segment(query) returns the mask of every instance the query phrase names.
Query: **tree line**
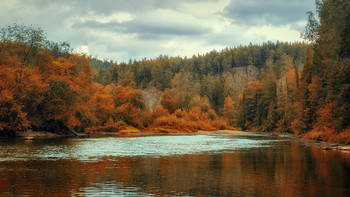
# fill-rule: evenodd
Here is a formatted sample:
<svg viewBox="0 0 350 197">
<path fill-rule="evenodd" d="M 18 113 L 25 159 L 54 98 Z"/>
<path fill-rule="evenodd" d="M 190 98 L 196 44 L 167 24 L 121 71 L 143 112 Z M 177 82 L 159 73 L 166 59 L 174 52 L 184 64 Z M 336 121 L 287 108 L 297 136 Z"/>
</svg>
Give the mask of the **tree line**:
<svg viewBox="0 0 350 197">
<path fill-rule="evenodd" d="M 47 131 L 64 134 L 71 129 L 78 131 L 89 130 L 101 130 L 118 131 L 122 130 L 135 131 L 146 128 L 171 132 L 180 131 L 215 130 L 229 128 L 234 128 L 237 124 L 237 96 L 229 78 L 225 77 L 225 73 L 233 73 L 235 68 L 253 65 L 262 71 L 270 61 L 275 63 L 273 68 L 277 73 L 281 73 L 280 64 L 288 57 L 292 57 L 301 63 L 305 57 L 303 52 L 307 44 L 302 43 L 274 43 L 270 42 L 262 45 L 252 45 L 222 50 L 221 52 L 213 51 L 204 55 L 200 55 L 187 58 L 161 56 L 153 60 L 130 61 L 126 63 L 115 63 L 73 53 L 68 43 L 57 43 L 47 40 L 43 30 L 30 26 L 15 24 L 2 29 L 0 46 L 1 64 L 0 131 L 2 135 L 13 136 L 18 132 L 25 131 Z M 159 101 L 148 107 L 143 91 L 150 88 L 156 89 L 159 98 L 152 98 Z"/>
</svg>

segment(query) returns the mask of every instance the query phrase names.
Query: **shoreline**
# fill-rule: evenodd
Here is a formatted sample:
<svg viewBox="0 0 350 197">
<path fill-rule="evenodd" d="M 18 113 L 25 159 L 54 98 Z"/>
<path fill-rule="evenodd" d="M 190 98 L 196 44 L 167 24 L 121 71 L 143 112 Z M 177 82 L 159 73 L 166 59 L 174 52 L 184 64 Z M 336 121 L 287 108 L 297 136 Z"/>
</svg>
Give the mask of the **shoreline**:
<svg viewBox="0 0 350 197">
<path fill-rule="evenodd" d="M 95 136 L 93 135 L 109 136 L 132 137 L 148 136 L 167 135 L 171 135 L 178 134 L 176 135 L 187 134 L 209 135 L 218 134 L 243 134 L 256 133 L 254 132 L 243 131 L 237 130 L 228 130 L 206 131 L 200 130 L 196 132 L 181 132 L 175 133 L 153 132 L 140 132 L 136 133 L 130 132 L 132 133 L 118 132 L 94 132 L 81 134 L 77 137 Z M 300 142 L 326 151 L 330 150 L 334 150 L 345 151 L 350 152 L 350 144 L 333 143 L 311 139 L 306 139 L 299 136 L 290 135 L 290 138 L 294 139 Z M 27 140 L 46 139 L 59 138 L 72 137 L 76 137 L 71 135 L 61 135 L 48 132 L 40 131 L 33 131 L 31 132 L 19 132 L 15 138 L 0 137 L 0 139 L 22 139 Z M 267 135 L 269 134 L 272 136 L 277 138 L 282 137 L 283 133 L 266 133 Z"/>
<path fill-rule="evenodd" d="M 66 135 L 51 133 L 52 132 L 38 131 L 31 131 L 29 132 L 18 132 L 16 133 L 16 137 L 12 138 L 1 137 L 3 138 L 1 139 L 23 139 L 27 140 L 40 139 L 49 139 L 56 138 L 73 137 L 80 137 L 90 135 L 87 133 L 77 135 L 79 136 L 70 135 L 66 134 Z"/>
<path fill-rule="evenodd" d="M 219 134 L 245 134 L 250 132 L 235 130 L 226 130 L 208 131 L 198 130 L 200 131 L 192 132 L 178 132 L 174 133 L 160 132 L 143 132 L 143 131 L 135 133 L 136 132 L 114 132 L 98 131 L 92 132 L 82 133 L 78 136 L 57 134 L 49 132 L 41 131 L 21 132 L 17 132 L 16 137 L 10 138 L 2 136 L 1 135 L 0 139 L 24 139 L 28 140 L 39 139 L 53 138 L 70 137 L 82 137 L 96 135 L 117 136 L 131 136 L 136 135 L 134 136 L 155 135 L 163 134 L 161 135 L 172 134 L 198 134 L 202 135 Z"/>
</svg>

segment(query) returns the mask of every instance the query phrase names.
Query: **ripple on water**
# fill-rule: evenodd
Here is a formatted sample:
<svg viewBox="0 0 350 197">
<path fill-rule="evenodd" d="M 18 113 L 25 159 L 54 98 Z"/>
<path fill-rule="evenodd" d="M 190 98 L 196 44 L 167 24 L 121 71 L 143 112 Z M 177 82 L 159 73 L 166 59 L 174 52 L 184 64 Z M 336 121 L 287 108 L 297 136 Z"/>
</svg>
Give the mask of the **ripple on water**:
<svg viewBox="0 0 350 197">
<path fill-rule="evenodd" d="M 20 150 L 10 147 L 6 147 L 0 146 L 0 148 L 6 149 L 1 154 L 0 161 L 21 160 L 39 159 L 50 160 L 64 159 L 91 160 L 98 160 L 102 158 L 114 157 L 137 156 L 152 156 L 156 157 L 161 156 L 176 155 L 195 154 L 200 153 L 207 154 L 225 151 L 232 151 L 244 149 L 256 148 L 269 146 L 269 142 L 277 140 L 265 139 L 261 138 L 263 135 L 256 136 L 259 138 L 249 139 L 242 135 L 225 135 L 188 135 L 166 136 L 150 136 L 126 138 L 113 137 L 99 138 L 82 138 L 70 139 L 70 143 L 65 143 L 51 142 L 47 144 L 43 144 L 36 146 L 24 146 L 24 148 Z"/>
</svg>

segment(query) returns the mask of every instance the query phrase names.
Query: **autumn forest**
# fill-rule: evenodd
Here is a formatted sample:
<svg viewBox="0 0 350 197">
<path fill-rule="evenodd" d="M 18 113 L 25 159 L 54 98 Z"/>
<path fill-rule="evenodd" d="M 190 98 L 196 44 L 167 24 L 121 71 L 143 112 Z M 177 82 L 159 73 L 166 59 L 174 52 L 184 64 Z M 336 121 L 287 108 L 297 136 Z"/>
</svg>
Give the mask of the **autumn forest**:
<svg viewBox="0 0 350 197">
<path fill-rule="evenodd" d="M 130 60 L 126 62 L 115 62 L 81 54 L 74 53 L 68 42 L 56 42 L 48 40 L 44 31 L 37 27 L 14 24 L 2 28 L 0 35 L 0 136 L 13 137 L 22 132 L 45 131 L 62 135 L 95 132 L 164 132 L 168 133 L 206 131 L 230 129 L 271 132 L 286 132 L 307 138 L 333 142 L 350 143 L 350 1 L 326 0 L 316 2 L 317 13 L 308 12 L 308 23 L 301 35 L 306 41 L 293 43 L 268 41 L 263 44 L 253 44 L 228 48 L 190 57 L 169 57 L 163 54 L 154 59 Z"/>
</svg>

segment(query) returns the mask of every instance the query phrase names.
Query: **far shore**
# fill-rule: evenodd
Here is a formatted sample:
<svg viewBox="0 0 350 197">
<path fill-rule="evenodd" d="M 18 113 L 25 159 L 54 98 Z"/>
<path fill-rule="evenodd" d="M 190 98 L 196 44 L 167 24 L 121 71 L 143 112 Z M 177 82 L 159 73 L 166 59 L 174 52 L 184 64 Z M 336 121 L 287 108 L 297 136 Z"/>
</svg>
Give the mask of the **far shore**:
<svg viewBox="0 0 350 197">
<path fill-rule="evenodd" d="M 36 139 L 54 138 L 67 137 L 74 137 L 70 135 L 61 135 L 43 131 L 32 131 L 30 132 L 18 132 L 16 138 L 20 138 L 29 140 Z M 250 132 L 241 131 L 237 130 L 226 130 L 208 131 L 198 130 L 200 131 L 188 133 L 190 132 L 182 132 L 184 133 L 178 132 L 177 134 L 198 134 L 202 135 L 219 134 L 245 134 Z M 152 133 L 156 134 L 158 133 L 150 132 L 142 132 L 134 133 L 114 132 L 106 132 L 103 131 L 99 132 L 90 132 L 81 134 L 81 136 L 94 135 L 92 134 L 113 135 L 121 135 L 136 134 L 134 135 L 141 134 L 152 134 Z M 167 133 L 170 134 L 174 134 L 176 133 Z M 166 133 L 161 133 L 164 134 L 168 134 Z"/>
<path fill-rule="evenodd" d="M 132 137 L 152 135 L 164 135 L 168 134 L 172 135 L 185 134 L 197 134 L 201 135 L 224 134 L 242 134 L 255 133 L 251 132 L 236 130 L 226 130 L 208 131 L 198 130 L 200 131 L 188 133 L 188 132 L 169 133 L 145 132 L 132 133 L 114 132 L 98 132 L 84 133 L 80 135 L 80 137 L 85 136 L 94 135 L 94 134 L 122 136 L 128 136 Z M 333 150 L 350 151 L 350 144 L 333 143 L 314 140 L 310 139 L 306 139 L 292 135 L 295 140 L 296 140 L 324 150 Z M 69 135 L 61 135 L 48 132 L 40 131 L 33 131 L 29 132 L 18 132 L 16 138 L 28 140 L 41 139 L 57 138 L 64 137 L 74 137 Z M 279 137 L 280 133 L 271 133 L 269 134 L 275 137 Z"/>
<path fill-rule="evenodd" d="M 199 130 L 199 131 L 195 133 L 200 134 L 204 134 L 202 135 L 209 134 L 244 134 L 249 133 L 249 132 L 237 130 L 225 130 L 209 131 L 205 131 Z"/>
</svg>

